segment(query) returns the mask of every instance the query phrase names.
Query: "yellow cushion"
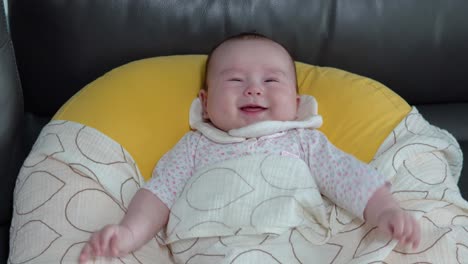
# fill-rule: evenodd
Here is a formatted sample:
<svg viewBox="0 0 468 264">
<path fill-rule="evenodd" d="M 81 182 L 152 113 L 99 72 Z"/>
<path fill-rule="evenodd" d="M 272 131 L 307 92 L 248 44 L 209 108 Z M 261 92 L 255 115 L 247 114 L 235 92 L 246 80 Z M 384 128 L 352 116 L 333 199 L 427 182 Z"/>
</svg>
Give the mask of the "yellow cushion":
<svg viewBox="0 0 468 264">
<path fill-rule="evenodd" d="M 97 129 L 120 143 L 135 159 L 139 169 L 145 179 L 150 179 L 155 163 L 190 129 L 188 122 L 190 105 L 201 87 L 206 55 L 181 55 L 146 59 L 126 64 L 111 71 L 87 85 L 67 102 L 52 119 L 75 121 Z M 324 124 L 321 129 L 336 146 L 366 162 L 370 161 L 380 145 L 392 130 L 410 110 L 410 106 L 400 97 L 382 84 L 367 78 L 336 69 L 297 63 L 298 81 L 301 93 L 315 96 L 319 105 L 319 113 L 324 117 Z"/>
<path fill-rule="evenodd" d="M 411 108 L 405 100 L 384 85 L 374 80 L 334 68 L 313 66 L 301 63 L 297 63 L 298 82 L 300 93 L 313 95 L 318 100 L 318 111 L 323 117 L 324 122 L 320 130 L 324 132 L 333 144 L 367 163 L 371 161 L 383 141 L 403 118 L 410 112 Z"/>
</svg>

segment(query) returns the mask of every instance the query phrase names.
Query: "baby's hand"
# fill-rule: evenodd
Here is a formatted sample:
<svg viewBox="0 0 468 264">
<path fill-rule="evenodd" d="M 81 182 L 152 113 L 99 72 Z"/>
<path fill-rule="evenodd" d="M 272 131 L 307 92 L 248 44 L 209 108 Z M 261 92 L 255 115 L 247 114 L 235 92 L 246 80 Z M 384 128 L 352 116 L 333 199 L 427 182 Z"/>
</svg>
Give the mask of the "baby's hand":
<svg viewBox="0 0 468 264">
<path fill-rule="evenodd" d="M 108 225 L 101 230 L 92 234 L 91 238 L 89 240 L 85 245 L 82 250 L 79 257 L 79 263 L 83 264 L 97 256 L 113 257 L 117 257 L 122 256 L 128 254 L 132 245 L 133 241 L 133 235 L 130 229 L 125 226 L 119 225 Z"/>
<path fill-rule="evenodd" d="M 405 211 L 399 208 L 389 208 L 381 213 L 381 214 L 378 218 L 378 227 L 383 231 L 391 235 L 393 239 L 397 239 L 401 243 L 408 245 L 412 245 L 412 249 L 416 249 L 419 245 L 421 239 L 420 228 L 418 221 L 412 216 Z"/>
</svg>

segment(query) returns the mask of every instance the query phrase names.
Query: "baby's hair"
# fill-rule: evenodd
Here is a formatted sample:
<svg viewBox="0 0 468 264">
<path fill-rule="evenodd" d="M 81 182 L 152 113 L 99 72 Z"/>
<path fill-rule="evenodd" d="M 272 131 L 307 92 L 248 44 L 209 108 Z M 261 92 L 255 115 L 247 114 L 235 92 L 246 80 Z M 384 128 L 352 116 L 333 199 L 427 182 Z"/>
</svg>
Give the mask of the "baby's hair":
<svg viewBox="0 0 468 264">
<path fill-rule="evenodd" d="M 208 90 L 207 78 L 209 65 L 211 60 L 211 58 L 215 50 L 224 43 L 233 40 L 243 40 L 262 39 L 264 40 L 273 42 L 281 46 L 286 52 L 289 56 L 291 60 L 294 70 L 294 74 L 297 74 L 294 59 L 291 54 L 286 47 L 270 38 L 254 31 L 252 32 L 244 32 L 230 36 L 224 39 L 213 47 L 209 53 L 206 61 L 205 68 L 204 82 L 203 83 L 202 89 L 207 90 Z M 298 90 L 297 79 L 296 77 L 296 90 Z"/>
</svg>

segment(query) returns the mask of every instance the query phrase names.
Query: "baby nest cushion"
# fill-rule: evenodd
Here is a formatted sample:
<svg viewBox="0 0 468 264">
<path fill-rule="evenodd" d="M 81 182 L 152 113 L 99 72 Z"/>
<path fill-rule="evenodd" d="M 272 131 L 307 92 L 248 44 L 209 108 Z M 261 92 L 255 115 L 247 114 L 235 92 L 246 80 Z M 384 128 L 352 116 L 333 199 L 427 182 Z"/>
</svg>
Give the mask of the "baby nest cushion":
<svg viewBox="0 0 468 264">
<path fill-rule="evenodd" d="M 66 103 L 43 129 L 21 169 L 15 186 L 13 216 L 11 227 L 9 263 L 75 263 L 81 250 L 91 234 L 107 224 L 119 222 L 134 194 L 151 175 L 152 170 L 161 156 L 172 147 L 189 128 L 189 109 L 202 84 L 206 55 L 186 55 L 152 58 L 133 62 L 115 69 L 86 86 Z M 336 224 L 346 223 L 346 232 L 340 233 L 330 245 L 340 245 L 347 248 L 340 257 L 347 259 L 358 257 L 369 258 L 368 263 L 384 259 L 396 263 L 401 256 L 408 257 L 408 263 L 423 259 L 437 259 L 440 255 L 453 261 L 462 259 L 466 254 L 459 250 L 467 243 L 463 221 L 468 208 L 455 185 L 461 169 L 461 151 L 455 139 L 446 132 L 431 126 L 401 98 L 383 85 L 370 79 L 341 70 L 296 63 L 300 93 L 314 96 L 318 103 L 318 112 L 323 118 L 322 130 L 336 146 L 366 162 L 390 178 L 397 198 L 405 209 L 412 212 L 423 221 L 423 243 L 416 255 L 392 244 L 376 238 L 376 233 L 363 233 L 358 227 L 360 223 L 352 221 L 343 213 L 337 213 Z M 169 248 L 159 245 L 156 236 L 142 248 L 122 258 L 112 259 L 99 258 L 92 263 L 174 263 Z M 387 243 L 382 255 L 368 254 L 369 250 L 382 247 L 372 242 Z M 441 229 L 454 231 L 441 239 Z M 354 236 L 349 244 L 340 234 L 346 237 Z M 409 145 L 411 150 L 399 151 Z M 435 184 L 426 184 L 421 178 Z"/>
<path fill-rule="evenodd" d="M 151 58 L 129 63 L 111 71 L 87 85 L 67 102 L 56 114 L 51 122 L 44 128 L 19 173 L 14 195 L 14 206 L 10 240 L 10 263 L 64 263 L 75 263 L 81 249 L 91 234 L 109 223 L 117 223 L 122 218 L 133 195 L 151 176 L 155 164 L 189 129 L 189 111 L 191 103 L 202 86 L 206 55 L 186 55 Z M 383 85 L 373 80 L 340 70 L 296 63 L 300 93 L 314 96 L 318 103 L 318 112 L 323 118 L 324 123 L 321 129 L 335 145 L 369 163 L 387 137 L 411 109 L 405 101 Z M 125 257 L 108 262 L 104 259 L 99 259 L 94 263 L 155 263 L 172 263 L 171 257 L 167 247 L 160 247 L 155 238 L 139 250 Z"/>
<path fill-rule="evenodd" d="M 182 55 L 150 58 L 132 62 L 112 70 L 89 84 L 67 101 L 52 119 L 57 120 L 67 120 L 77 122 L 95 128 L 121 144 L 132 156 L 145 180 L 149 179 L 157 162 L 189 129 L 189 111 L 191 103 L 202 86 L 206 55 Z M 371 161 L 382 142 L 410 110 L 410 106 L 398 95 L 382 84 L 374 80 L 334 68 L 314 66 L 296 62 L 299 93 L 314 96 L 318 102 L 319 114 L 323 116 L 324 123 L 320 129 L 326 134 L 333 144 L 365 162 Z"/>
</svg>

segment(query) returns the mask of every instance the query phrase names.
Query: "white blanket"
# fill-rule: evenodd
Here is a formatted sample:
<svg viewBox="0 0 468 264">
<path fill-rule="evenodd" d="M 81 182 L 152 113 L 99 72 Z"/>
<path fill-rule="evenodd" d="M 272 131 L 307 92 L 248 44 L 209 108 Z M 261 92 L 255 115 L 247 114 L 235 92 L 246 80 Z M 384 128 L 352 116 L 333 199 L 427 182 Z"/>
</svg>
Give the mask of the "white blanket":
<svg viewBox="0 0 468 264">
<path fill-rule="evenodd" d="M 420 221 L 422 228 L 422 243 L 417 250 L 402 248 L 371 226 L 364 224 L 316 193 L 313 180 L 306 175 L 304 166 L 298 163 L 292 168 L 267 172 L 271 176 L 261 180 L 270 185 L 270 191 L 257 196 L 275 194 L 276 199 L 264 199 L 263 204 L 239 204 L 235 215 L 214 219 L 200 218 L 188 219 L 193 216 L 178 212 L 179 226 L 175 217 L 171 217 L 168 230 L 173 257 L 192 263 L 304 263 L 466 263 L 468 259 L 468 203 L 462 199 L 456 184 L 462 165 L 462 154 L 456 141 L 446 132 L 430 125 L 413 109 L 383 143 L 371 164 L 386 175 L 393 185 L 394 194 L 404 208 L 412 212 Z M 81 248 L 92 232 L 107 224 L 120 221 L 130 200 L 143 180 L 131 156 L 116 142 L 95 129 L 71 122 L 53 121 L 42 130 L 38 140 L 19 173 L 15 190 L 13 217 L 10 238 L 9 263 L 75 263 Z M 205 187 L 195 177 L 183 192 L 191 197 L 189 210 L 206 210 L 225 206 L 231 202 L 240 202 L 260 182 L 248 183 L 237 176 L 215 179 L 205 170 Z M 168 254 L 168 247 L 159 247 L 154 238 L 140 250 L 120 259 L 99 259 L 94 263 L 173 263 L 174 259 Z M 195 194 L 219 184 L 226 184 L 236 187 L 227 200 L 203 201 L 203 195 Z M 252 157 L 275 163 L 271 168 L 279 168 L 285 157 L 259 157 Z M 298 178 L 294 181 L 284 182 L 279 176 L 285 170 Z M 193 236 L 207 236 L 207 231 L 218 236 L 211 238 L 189 238 Z M 196 226 L 189 224 L 195 221 L 202 224 Z M 304 194 L 309 188 L 310 196 Z M 181 230 L 180 237 L 175 230 Z M 249 214 L 242 218 L 244 212 Z"/>
<path fill-rule="evenodd" d="M 188 182 L 171 211 L 171 216 L 167 227 L 168 243 L 188 238 L 243 235 L 272 234 L 283 234 L 293 227 L 302 229 L 309 240 L 322 244 L 329 238 L 328 222 L 326 220 L 326 208 L 312 176 L 305 162 L 295 157 L 259 154 L 221 162 L 204 168 L 193 176 Z"/>
<path fill-rule="evenodd" d="M 121 145 L 97 130 L 77 123 L 66 121 L 51 121 L 41 132 L 29 155 L 23 164 L 17 179 L 14 195 L 13 217 L 10 232 L 10 243 L 9 264 L 48 264 L 52 263 L 69 264 L 76 264 L 80 252 L 91 233 L 100 229 L 107 224 L 117 223 L 121 220 L 132 197 L 144 181 L 132 157 Z M 171 263 L 167 248 L 159 246 L 155 238 L 141 249 L 125 257 L 111 260 L 99 257 L 94 263 Z"/>
<path fill-rule="evenodd" d="M 272 156 L 255 156 L 218 164 L 206 168 L 191 179 L 176 203 L 168 227 L 167 242 L 171 243 L 172 251 L 177 262 L 182 263 L 400 263 L 464 263 L 468 258 L 468 203 L 461 197 L 456 183 L 460 174 L 462 162 L 462 153 L 456 141 L 450 134 L 427 123 L 414 108 L 384 142 L 370 165 L 385 174 L 393 186 L 391 191 L 404 209 L 409 211 L 420 221 L 422 229 L 422 241 L 418 249 L 403 248 L 372 226 L 363 223 L 318 194 L 315 184 L 300 162 L 295 162 L 289 167 L 287 158 Z"/>
</svg>

